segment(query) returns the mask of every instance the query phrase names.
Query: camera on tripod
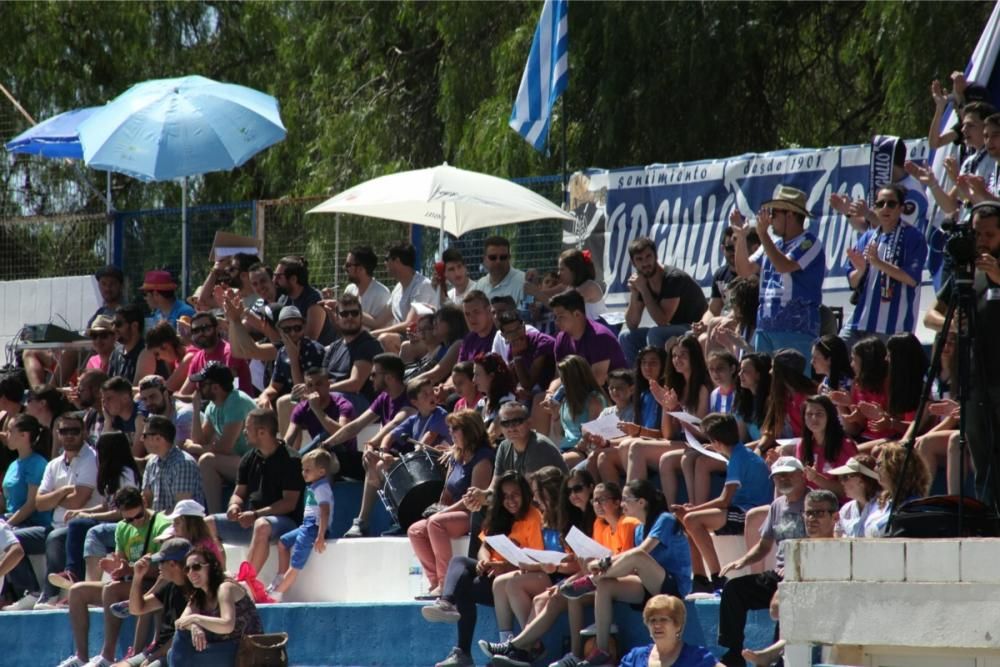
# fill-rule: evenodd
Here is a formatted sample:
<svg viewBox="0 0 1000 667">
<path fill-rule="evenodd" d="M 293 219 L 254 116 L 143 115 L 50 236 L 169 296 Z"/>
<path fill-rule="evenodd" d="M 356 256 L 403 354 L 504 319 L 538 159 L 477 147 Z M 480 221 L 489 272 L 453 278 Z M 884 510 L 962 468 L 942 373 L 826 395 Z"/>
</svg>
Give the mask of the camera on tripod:
<svg viewBox="0 0 1000 667">
<path fill-rule="evenodd" d="M 977 255 L 975 233 L 972 226 L 972 216 L 968 214 L 962 218 L 945 220 L 941 225 L 941 229 L 949 235 L 945 244 L 945 253 L 951 260 L 956 273 L 971 276 L 975 260 Z"/>
</svg>

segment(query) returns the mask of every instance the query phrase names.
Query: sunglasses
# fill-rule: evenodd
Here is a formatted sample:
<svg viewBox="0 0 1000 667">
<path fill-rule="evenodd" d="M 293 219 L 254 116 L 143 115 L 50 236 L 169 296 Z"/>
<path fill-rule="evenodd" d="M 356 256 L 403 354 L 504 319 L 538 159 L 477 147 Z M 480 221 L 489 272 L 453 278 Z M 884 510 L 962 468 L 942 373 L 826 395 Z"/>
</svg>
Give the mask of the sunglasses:
<svg viewBox="0 0 1000 667">
<path fill-rule="evenodd" d="M 137 522 L 145 517 L 145 511 L 141 510 L 139 513 L 133 516 L 129 517 L 122 515 L 122 520 L 128 523 L 132 524 Z"/>
<path fill-rule="evenodd" d="M 122 328 L 128 325 L 124 320 L 114 320 L 114 326 L 117 328 Z"/>
<path fill-rule="evenodd" d="M 100 332 L 89 335 L 91 340 L 105 339 L 114 335 L 113 332 Z"/>
<path fill-rule="evenodd" d="M 490 261 L 506 261 L 510 259 L 509 253 L 504 255 L 488 255 L 487 258 Z"/>
<path fill-rule="evenodd" d="M 585 490 L 587 486 L 583 484 L 575 484 L 577 485 L 568 486 L 567 488 L 570 494 L 574 494 L 579 493 Z"/>
<path fill-rule="evenodd" d="M 351 309 L 349 310 L 338 310 L 338 316 L 344 318 L 348 318 L 359 317 L 361 314 L 361 310 L 357 309 Z"/>
<path fill-rule="evenodd" d="M 879 209 L 886 207 L 890 209 L 894 209 L 899 206 L 899 202 L 892 200 L 878 200 L 874 202 L 874 208 Z"/>
<path fill-rule="evenodd" d="M 184 566 L 184 570 L 188 573 L 193 572 L 200 572 L 204 567 L 208 567 L 206 563 L 192 563 Z"/>
<path fill-rule="evenodd" d="M 192 334 L 199 334 L 213 329 L 216 327 L 213 325 L 201 325 L 203 326 L 193 327 L 191 329 Z"/>
<path fill-rule="evenodd" d="M 501 427 L 508 428 L 519 426 L 526 422 L 526 418 L 512 418 L 514 419 L 501 420 L 500 423 Z"/>
<path fill-rule="evenodd" d="M 282 333 L 289 334 L 294 333 L 298 333 L 303 331 L 303 325 L 293 325 L 291 326 L 283 327 L 280 329 Z"/>
<path fill-rule="evenodd" d="M 76 427 L 66 427 L 62 428 L 58 428 L 57 433 L 61 436 L 76 436 L 82 434 L 82 428 Z"/>
</svg>

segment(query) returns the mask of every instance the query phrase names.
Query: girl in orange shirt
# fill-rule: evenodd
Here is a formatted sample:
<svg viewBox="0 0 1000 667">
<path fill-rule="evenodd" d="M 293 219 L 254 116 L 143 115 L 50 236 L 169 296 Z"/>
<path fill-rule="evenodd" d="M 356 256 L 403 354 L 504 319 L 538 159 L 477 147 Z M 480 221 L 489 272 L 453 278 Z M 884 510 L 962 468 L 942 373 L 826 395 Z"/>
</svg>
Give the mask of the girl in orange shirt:
<svg viewBox="0 0 1000 667">
<path fill-rule="evenodd" d="M 424 618 L 431 622 L 458 623 L 458 643 L 440 665 L 473 664 L 470 654 L 472 639 L 477 618 L 476 604 L 493 605 L 493 581 L 496 576 L 517 569 L 483 542 L 478 553 L 478 560 L 455 555 L 449 564 L 442 595 L 434 604 L 423 607 L 421 611 Z M 527 480 L 517 472 L 511 471 L 501 476 L 496 485 L 493 499 L 487 511 L 480 537 L 504 534 L 521 548 L 544 549 L 542 535 L 542 514 L 532 505 L 533 495 Z"/>
</svg>

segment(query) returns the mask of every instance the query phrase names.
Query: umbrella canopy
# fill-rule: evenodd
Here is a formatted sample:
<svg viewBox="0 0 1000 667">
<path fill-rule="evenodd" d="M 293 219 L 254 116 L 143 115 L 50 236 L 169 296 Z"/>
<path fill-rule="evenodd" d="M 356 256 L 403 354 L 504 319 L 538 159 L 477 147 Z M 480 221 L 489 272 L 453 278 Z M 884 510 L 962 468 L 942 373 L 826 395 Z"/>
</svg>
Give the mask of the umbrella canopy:
<svg viewBox="0 0 1000 667">
<path fill-rule="evenodd" d="M 533 220 L 549 219 L 574 220 L 574 216 L 540 195 L 509 180 L 445 165 L 387 175 L 370 180 L 353 187 L 314 207 L 308 213 L 337 212 L 393 220 L 436 228 L 458 237 L 473 230 Z"/>
<path fill-rule="evenodd" d="M 163 181 L 212 172 L 230 170 L 242 165 L 254 155 L 284 138 L 286 133 L 280 117 L 277 100 L 271 96 L 239 85 L 221 83 L 199 76 L 187 76 L 179 78 L 155 80 L 137 84 L 103 107 L 79 126 L 79 134 L 85 162 L 90 167 L 114 171 L 145 181 Z"/>
<path fill-rule="evenodd" d="M 100 107 L 87 107 L 61 113 L 38 124 L 23 132 L 5 144 L 5 148 L 12 153 L 32 154 L 51 159 L 61 159 L 65 158 L 79 160 L 83 158 L 83 152 L 79 139 L 78 126 L 92 115 Z"/>
</svg>

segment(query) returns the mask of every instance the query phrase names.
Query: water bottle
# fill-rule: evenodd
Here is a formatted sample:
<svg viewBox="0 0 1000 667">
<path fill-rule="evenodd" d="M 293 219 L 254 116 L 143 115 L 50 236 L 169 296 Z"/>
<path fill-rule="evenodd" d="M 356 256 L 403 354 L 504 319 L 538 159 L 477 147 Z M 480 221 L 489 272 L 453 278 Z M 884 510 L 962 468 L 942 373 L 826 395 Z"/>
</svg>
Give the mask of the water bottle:
<svg viewBox="0 0 1000 667">
<path fill-rule="evenodd" d="M 410 596 L 414 598 L 426 594 L 429 590 L 429 585 L 423 575 L 422 565 L 417 556 L 411 557 L 408 573 L 408 584 Z"/>
</svg>

